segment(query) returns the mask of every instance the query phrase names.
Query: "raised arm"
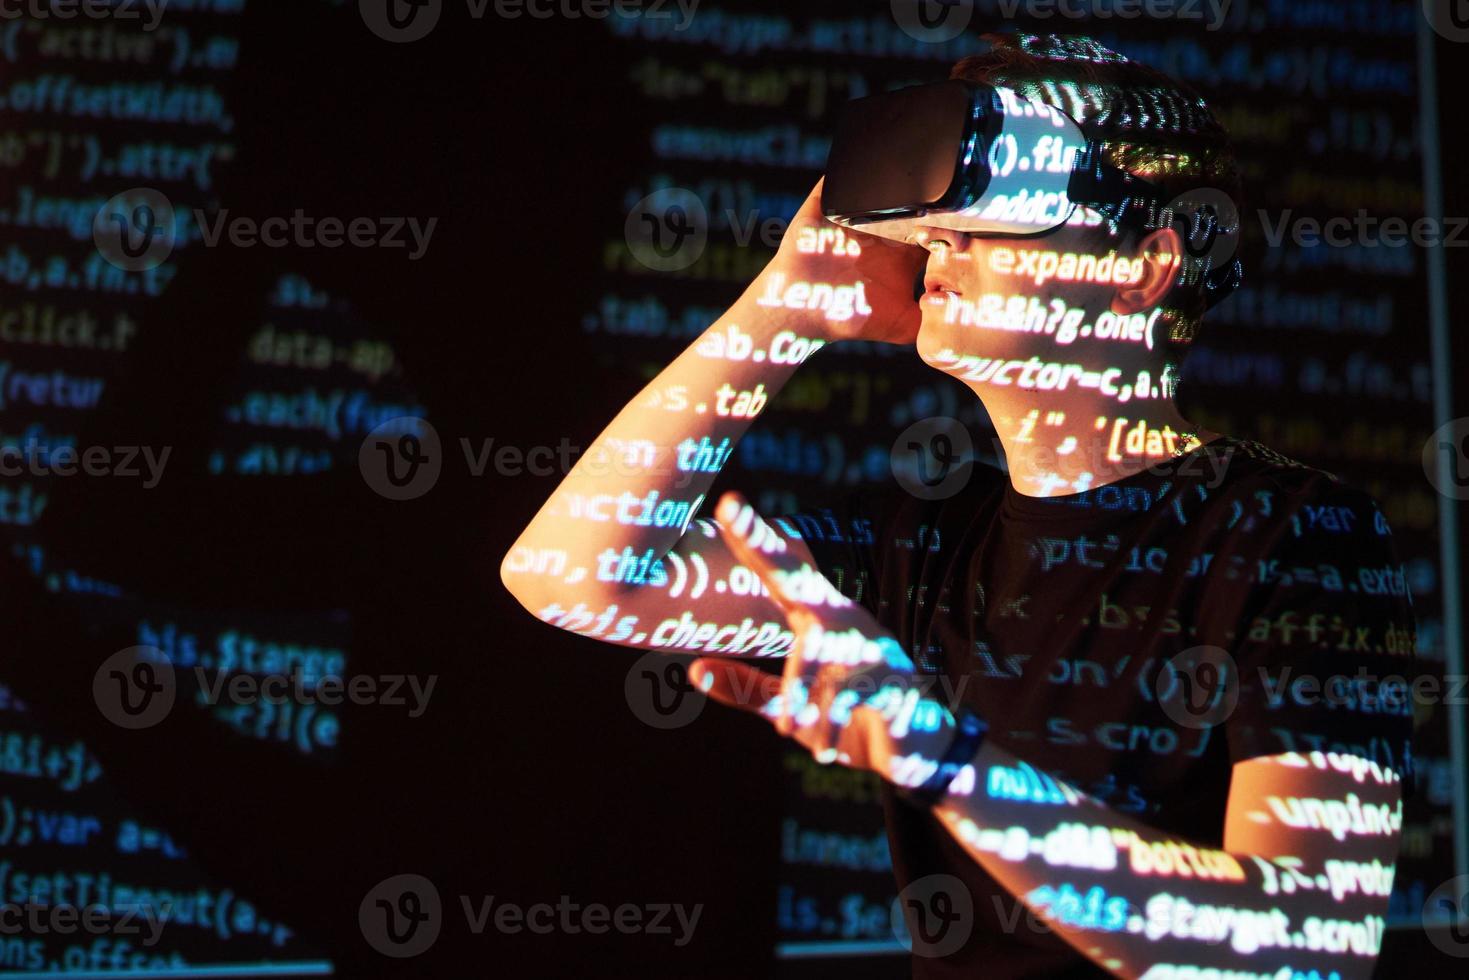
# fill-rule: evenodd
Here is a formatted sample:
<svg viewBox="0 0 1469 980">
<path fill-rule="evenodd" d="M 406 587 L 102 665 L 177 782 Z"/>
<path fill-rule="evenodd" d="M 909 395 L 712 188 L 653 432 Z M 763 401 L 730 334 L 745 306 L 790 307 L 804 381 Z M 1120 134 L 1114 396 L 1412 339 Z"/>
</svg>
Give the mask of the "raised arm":
<svg viewBox="0 0 1469 980">
<path fill-rule="evenodd" d="M 726 312 L 619 412 L 552 494 L 506 555 L 500 570 L 505 586 L 527 610 L 550 624 L 625 646 L 744 655 L 780 655 L 791 641 L 782 618 L 751 577 L 752 593 L 737 586 L 748 577 L 729 578 L 735 563 L 712 525 L 695 521 L 712 483 L 755 418 L 810 354 L 841 338 L 912 344 L 921 318 L 911 290 L 927 254 L 921 249 L 849 232 L 822 219 L 819 182 L 794 218 L 774 259 Z M 775 525 L 768 547 L 786 548 L 799 538 L 791 525 Z"/>
</svg>

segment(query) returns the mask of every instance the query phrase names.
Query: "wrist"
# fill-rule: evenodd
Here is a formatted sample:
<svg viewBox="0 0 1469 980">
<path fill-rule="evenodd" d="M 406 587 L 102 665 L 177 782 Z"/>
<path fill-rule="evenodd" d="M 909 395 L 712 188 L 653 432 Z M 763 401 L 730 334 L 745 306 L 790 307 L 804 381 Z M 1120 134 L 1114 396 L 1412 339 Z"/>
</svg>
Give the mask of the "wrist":
<svg viewBox="0 0 1469 980">
<path fill-rule="evenodd" d="M 955 780 L 966 767 L 970 765 L 978 752 L 988 731 L 988 725 L 973 711 L 960 707 L 949 729 L 949 736 L 932 754 L 921 749 L 931 767 L 926 764 L 921 771 L 928 774 L 922 781 L 915 784 L 911 780 L 897 785 L 898 794 L 916 805 L 931 809 L 949 795 Z"/>
<path fill-rule="evenodd" d="M 772 336 L 782 331 L 790 331 L 815 344 L 825 345 L 848 337 L 853 332 L 849 328 L 864 321 L 872 313 L 867 284 L 856 277 L 840 281 L 798 262 L 782 262 L 777 259 L 768 264 L 753 280 L 739 301 L 745 316 L 771 332 Z"/>
</svg>

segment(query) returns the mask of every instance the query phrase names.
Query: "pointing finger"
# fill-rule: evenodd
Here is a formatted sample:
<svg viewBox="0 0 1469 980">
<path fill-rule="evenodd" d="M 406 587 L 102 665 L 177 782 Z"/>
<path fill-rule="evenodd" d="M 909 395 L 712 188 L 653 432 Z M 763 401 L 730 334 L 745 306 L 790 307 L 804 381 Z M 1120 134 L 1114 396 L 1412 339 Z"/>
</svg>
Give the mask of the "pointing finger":
<svg viewBox="0 0 1469 980">
<path fill-rule="evenodd" d="M 773 600 L 787 613 L 793 628 L 804 628 L 817 618 L 813 615 L 819 607 L 843 608 L 852 604 L 807 559 L 808 552 L 800 542 L 789 542 L 763 521 L 739 495 L 731 492 L 721 498 L 716 514 L 720 532 L 736 559 L 755 573 L 768 589 Z"/>
</svg>

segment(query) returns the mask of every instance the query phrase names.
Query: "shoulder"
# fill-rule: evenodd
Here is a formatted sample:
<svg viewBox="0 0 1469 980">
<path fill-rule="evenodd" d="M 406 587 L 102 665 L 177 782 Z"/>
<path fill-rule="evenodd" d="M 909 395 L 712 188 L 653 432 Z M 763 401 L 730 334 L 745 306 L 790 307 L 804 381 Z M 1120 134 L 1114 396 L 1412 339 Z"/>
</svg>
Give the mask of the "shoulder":
<svg viewBox="0 0 1469 980">
<path fill-rule="evenodd" d="M 1359 538 L 1388 536 L 1390 532 L 1377 501 L 1366 491 L 1343 480 L 1336 474 L 1289 457 L 1255 440 L 1231 440 L 1221 451 L 1228 454 L 1228 471 L 1231 494 L 1237 501 L 1252 496 L 1256 505 L 1254 511 L 1288 532 L 1294 538 L 1331 536 Z"/>
<path fill-rule="evenodd" d="M 1235 478 L 1237 489 L 1232 514 L 1244 516 L 1232 522 L 1225 534 L 1235 538 L 1230 548 L 1259 559 L 1254 582 L 1262 588 L 1290 593 L 1323 589 L 1340 594 L 1342 599 L 1364 607 L 1373 600 L 1410 601 L 1406 574 L 1387 520 L 1372 495 L 1327 471 L 1293 460 L 1255 442 L 1240 442 L 1243 466 Z"/>
</svg>

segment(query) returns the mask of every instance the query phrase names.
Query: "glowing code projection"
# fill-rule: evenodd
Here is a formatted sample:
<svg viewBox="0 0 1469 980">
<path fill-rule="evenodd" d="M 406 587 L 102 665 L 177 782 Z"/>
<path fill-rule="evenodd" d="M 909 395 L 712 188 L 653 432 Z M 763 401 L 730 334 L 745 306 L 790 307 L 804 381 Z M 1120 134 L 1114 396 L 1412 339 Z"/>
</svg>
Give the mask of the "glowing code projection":
<svg viewBox="0 0 1469 980">
<path fill-rule="evenodd" d="M 661 281 L 626 261 L 626 242 L 607 242 L 604 294 L 588 302 L 581 326 L 590 347 L 624 359 L 647 386 L 600 438 L 651 444 L 643 469 L 605 482 L 573 475 L 549 502 L 576 530 L 529 529 L 504 566 L 507 587 L 546 623 L 640 650 L 781 659 L 849 634 L 845 621 L 814 634 L 791 623 L 758 567 L 725 547 L 732 529 L 770 559 L 806 561 L 897 637 L 916 672 L 983 716 L 992 729 L 977 759 L 956 777 L 940 817 L 974 863 L 960 875 L 974 907 L 1012 901 L 1014 940 L 1068 965 L 1077 953 L 1108 970 L 1157 977 L 1363 973 L 1393 923 L 1416 924 L 1450 857 L 1447 784 L 1419 778 L 1449 764 L 1441 696 L 1411 685 L 1443 662 L 1434 496 L 1385 463 L 1421 464 L 1412 429 L 1432 399 L 1423 344 L 1402 325 L 1422 318 L 1420 271 L 1411 257 L 1283 243 L 1266 251 L 1232 209 L 1195 192 L 1142 249 L 1117 244 L 1112 214 L 1068 200 L 1063 180 L 1080 152 L 1043 98 L 1084 116 L 1109 98 L 1097 85 L 1044 78 L 1007 106 L 1022 123 L 982 150 L 998 184 L 975 214 L 1023 230 L 1061 225 L 1050 239 L 984 239 L 935 214 L 905 229 L 922 252 L 819 219 L 806 192 L 839 101 L 943 76 L 976 45 L 965 35 L 917 46 L 902 28 L 839 12 L 723 13 L 700 36 L 609 22 L 614 41 L 643 58 L 629 76 L 649 105 L 698 113 L 699 123 L 655 123 L 645 170 L 627 178 L 629 201 L 661 186 L 685 187 L 710 218 L 701 255 Z M 1138 23 L 1081 59 L 1105 66 L 1136 56 L 1202 88 L 1249 171 L 1281 175 L 1247 196 L 1268 208 L 1420 208 L 1412 19 L 1321 12 L 1332 33 L 1284 8 L 1261 13 L 1272 41 L 1227 22 L 1217 38 L 1182 41 L 1164 24 Z M 804 741 L 786 756 L 791 802 L 776 913 L 787 957 L 933 950 L 958 898 L 911 894 L 926 920 L 892 896 L 950 866 L 906 862 L 910 880 L 895 883 L 872 805 L 880 780 L 858 768 L 824 782 L 810 774 L 858 753 L 839 738 L 818 750 Z M 823 703 L 819 678 L 806 677 L 766 713 L 800 740 L 843 728 L 869 708 L 894 740 L 935 726 L 892 727 L 910 693 L 884 684 Z M 1239 249 L 1252 278 L 1198 324 L 1166 307 L 1164 287 L 1221 267 Z M 1200 110 L 1146 89 L 1127 94 L 1112 111 L 1162 127 L 1197 130 Z M 746 531 L 710 517 L 713 477 L 723 470 L 754 504 Z M 937 760 L 917 747 L 884 761 L 889 783 L 919 783 Z M 1197 814 L 1229 809 L 1229 825 L 1199 840 Z M 1044 60 L 1079 56 L 1042 37 L 1033 43 Z M 752 234 L 768 218 L 788 228 L 778 245 Z M 1369 58 L 1345 43 L 1355 36 L 1381 45 Z M 1334 341 L 1393 337 L 1368 351 Z M 1171 407 L 1182 390 L 1193 395 L 1187 420 Z M 1347 105 L 1348 93 L 1373 95 L 1373 109 Z M 1236 762 L 1234 781 L 1201 775 Z M 1016 707 L 1044 687 L 1044 705 Z M 955 421 L 968 441 L 931 422 Z"/>
</svg>

